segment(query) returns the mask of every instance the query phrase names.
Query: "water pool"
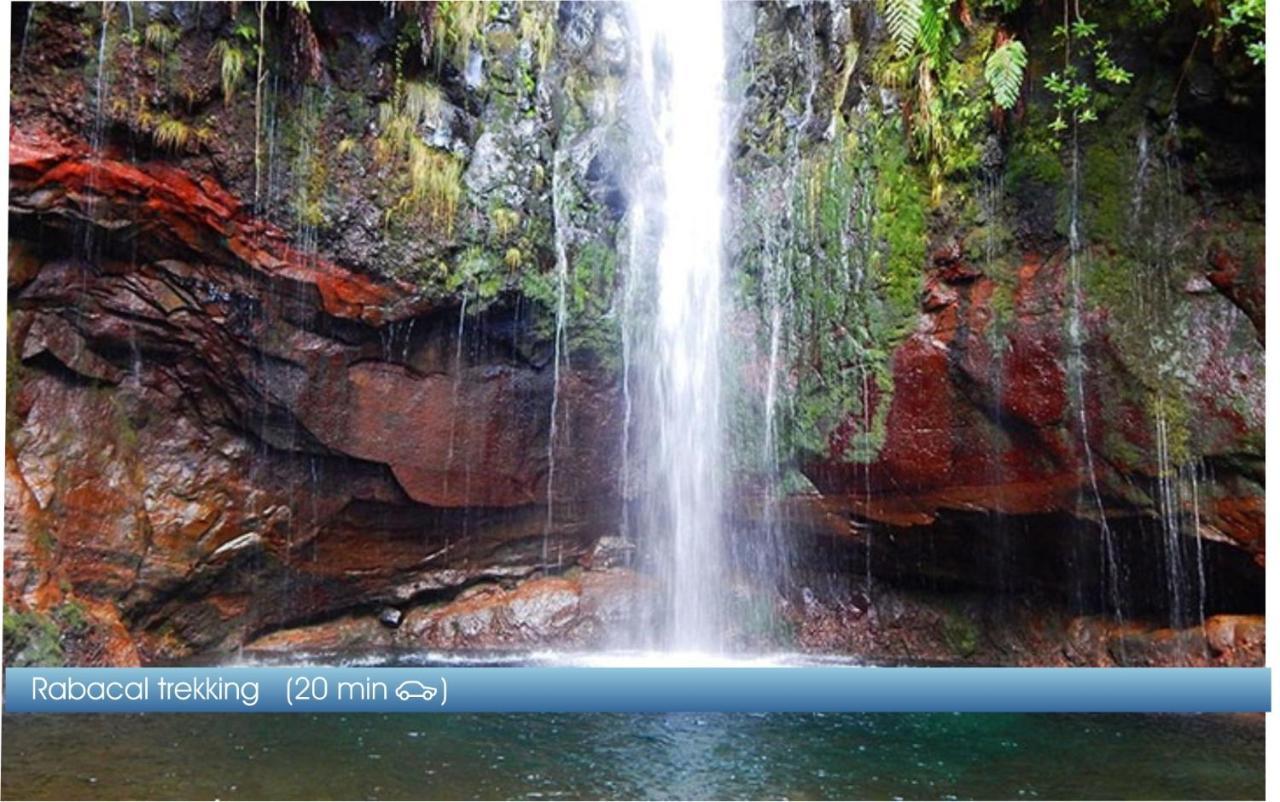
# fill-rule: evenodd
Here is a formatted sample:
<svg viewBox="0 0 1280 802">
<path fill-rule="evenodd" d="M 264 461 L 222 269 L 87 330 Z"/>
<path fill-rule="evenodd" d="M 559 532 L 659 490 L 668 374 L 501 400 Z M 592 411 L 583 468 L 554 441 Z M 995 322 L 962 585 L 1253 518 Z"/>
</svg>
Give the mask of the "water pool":
<svg viewBox="0 0 1280 802">
<path fill-rule="evenodd" d="M 130 798 L 368 798 L 548 799 L 561 798 L 1018 798 L 1261 798 L 1264 793 L 1264 728 L 1261 716 L 904 714 L 436 715 L 241 715 L 5 715 L 1 791 L 6 798 L 65 799 Z"/>
</svg>

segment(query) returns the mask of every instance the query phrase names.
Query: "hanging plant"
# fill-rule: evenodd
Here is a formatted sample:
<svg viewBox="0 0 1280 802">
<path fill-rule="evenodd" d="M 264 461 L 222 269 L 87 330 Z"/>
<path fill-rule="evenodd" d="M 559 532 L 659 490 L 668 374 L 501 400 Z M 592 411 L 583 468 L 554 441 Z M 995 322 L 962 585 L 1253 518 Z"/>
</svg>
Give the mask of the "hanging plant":
<svg viewBox="0 0 1280 802">
<path fill-rule="evenodd" d="M 1017 102 L 1020 92 L 1027 60 L 1027 52 L 1025 46 L 1017 39 L 1010 39 L 992 51 L 985 63 L 984 76 L 991 89 L 996 105 L 1005 110 L 1012 109 Z"/>
</svg>

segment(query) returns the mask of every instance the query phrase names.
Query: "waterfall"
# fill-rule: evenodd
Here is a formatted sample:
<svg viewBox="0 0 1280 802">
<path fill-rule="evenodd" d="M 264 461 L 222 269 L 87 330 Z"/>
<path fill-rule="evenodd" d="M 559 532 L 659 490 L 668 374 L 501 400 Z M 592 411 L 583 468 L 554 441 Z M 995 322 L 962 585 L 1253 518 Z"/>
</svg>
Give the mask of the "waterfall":
<svg viewBox="0 0 1280 802">
<path fill-rule="evenodd" d="M 679 14 L 660 4 L 633 3 L 631 9 L 641 48 L 641 75 L 657 138 L 662 189 L 654 211 L 663 228 L 656 263 L 657 304 L 652 371 L 657 437 L 652 456 L 658 483 L 647 535 L 663 547 L 660 569 L 666 590 L 667 647 L 679 650 L 719 651 L 722 645 L 723 591 L 727 578 L 721 516 L 723 506 L 721 372 L 718 338 L 721 328 L 722 221 L 725 204 L 725 167 L 728 138 L 725 123 L 725 19 L 720 2 L 685 5 Z"/>
<path fill-rule="evenodd" d="M 1109 602 L 1117 621 L 1124 622 L 1119 582 L 1119 564 L 1116 547 L 1101 494 L 1090 438 L 1085 381 L 1086 359 L 1084 348 L 1084 293 L 1081 278 L 1080 252 L 1082 248 L 1080 227 L 1081 155 L 1079 142 L 1078 121 L 1073 119 L 1070 167 L 1070 191 L 1068 245 L 1068 278 L 1070 285 L 1070 300 L 1067 325 L 1070 345 L 1069 372 L 1074 377 L 1080 441 L 1084 458 L 1084 469 L 1097 513 L 1102 542 L 1102 563 L 1099 569 L 1106 588 L 1103 592 L 1103 601 Z"/>
<path fill-rule="evenodd" d="M 553 386 L 549 417 L 549 430 L 547 446 L 546 518 L 544 527 L 541 559 L 544 569 L 548 564 L 548 547 L 554 524 L 554 487 L 556 467 L 556 454 L 555 449 L 559 432 L 561 368 L 562 360 L 567 361 L 566 335 L 568 264 L 565 242 L 565 228 L 567 224 L 563 210 L 563 194 L 561 186 L 564 155 L 558 150 L 553 159 L 552 184 L 552 198 L 556 262 L 556 281 L 557 293 L 553 357 Z"/>
</svg>

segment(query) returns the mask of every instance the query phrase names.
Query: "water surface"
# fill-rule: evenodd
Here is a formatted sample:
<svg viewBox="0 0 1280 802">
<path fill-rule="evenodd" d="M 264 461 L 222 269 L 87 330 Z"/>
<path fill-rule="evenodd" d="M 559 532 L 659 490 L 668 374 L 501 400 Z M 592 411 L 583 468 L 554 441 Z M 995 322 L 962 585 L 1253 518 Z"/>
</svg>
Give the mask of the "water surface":
<svg viewBox="0 0 1280 802">
<path fill-rule="evenodd" d="M 1261 716 L 912 714 L 430 715 L 4 715 L 2 795 L 7 798 L 84 799 L 127 798 L 368 798 L 548 799 L 561 798 L 1065 798 L 1262 798 L 1264 791 L 1264 734 Z"/>
</svg>

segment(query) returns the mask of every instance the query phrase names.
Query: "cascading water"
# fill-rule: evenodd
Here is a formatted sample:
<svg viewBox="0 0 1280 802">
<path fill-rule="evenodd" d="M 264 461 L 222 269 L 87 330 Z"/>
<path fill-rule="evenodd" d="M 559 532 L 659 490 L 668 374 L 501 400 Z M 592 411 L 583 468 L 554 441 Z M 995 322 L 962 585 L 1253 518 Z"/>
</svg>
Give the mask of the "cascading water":
<svg viewBox="0 0 1280 802">
<path fill-rule="evenodd" d="M 723 509 L 721 371 L 718 337 L 721 329 L 722 218 L 725 205 L 725 166 L 728 137 L 725 128 L 725 20 L 720 2 L 692 4 L 676 15 L 659 4 L 635 3 L 631 9 L 641 48 L 641 75 L 658 142 L 662 190 L 650 217 L 661 220 L 662 232 L 656 263 L 657 304 L 651 373 L 658 436 L 651 457 L 658 476 L 647 536 L 663 546 L 659 568 L 665 584 L 666 648 L 684 651 L 718 651 L 722 649 L 723 593 L 727 575 L 721 516 Z"/>
<path fill-rule="evenodd" d="M 1106 588 L 1103 593 L 1104 604 L 1108 603 L 1118 620 L 1123 621 L 1117 552 L 1097 478 L 1097 472 L 1090 437 L 1085 380 L 1087 366 L 1084 348 L 1084 323 L 1083 308 L 1085 300 L 1082 284 L 1082 269 L 1080 256 L 1082 247 L 1080 210 L 1081 170 L 1081 152 L 1079 142 L 1078 121 L 1073 118 L 1070 167 L 1070 192 L 1068 242 L 1068 275 L 1071 296 L 1067 324 L 1070 346 L 1068 357 L 1069 373 L 1073 376 L 1081 447 L 1084 458 L 1084 470 L 1088 481 L 1102 539 L 1102 563 L 1100 567 Z"/>
<path fill-rule="evenodd" d="M 567 362 L 568 352 L 566 346 L 568 263 L 564 234 L 566 222 L 563 210 L 564 196 L 561 184 L 564 154 L 557 152 L 554 158 L 552 176 L 552 200 L 555 236 L 556 266 L 556 301 L 553 355 L 553 378 L 552 399 L 549 415 L 549 430 L 547 448 L 546 516 L 542 544 L 542 565 L 549 565 L 549 542 L 554 526 L 554 500 L 556 464 L 556 448 L 559 435 L 559 426 L 562 361 Z"/>
</svg>

